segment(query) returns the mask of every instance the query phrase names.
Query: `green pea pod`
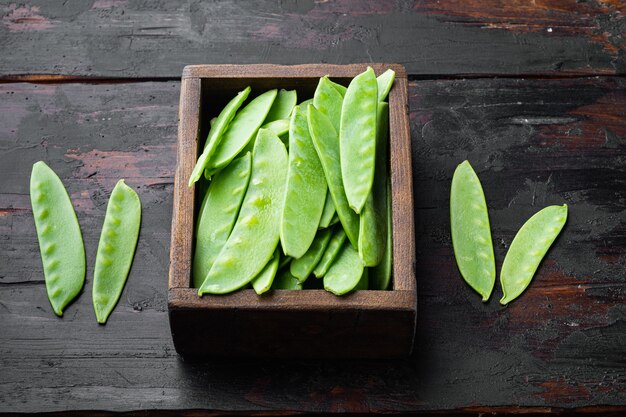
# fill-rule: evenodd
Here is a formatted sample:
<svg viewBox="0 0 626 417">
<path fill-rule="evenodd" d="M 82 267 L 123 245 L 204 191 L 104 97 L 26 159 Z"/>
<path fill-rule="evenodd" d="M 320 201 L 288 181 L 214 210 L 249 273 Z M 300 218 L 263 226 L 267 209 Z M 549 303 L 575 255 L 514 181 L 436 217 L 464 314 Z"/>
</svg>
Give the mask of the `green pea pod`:
<svg viewBox="0 0 626 417">
<path fill-rule="evenodd" d="M 299 107 L 306 110 L 309 105 L 312 104 L 313 104 L 313 99 L 307 99 L 299 104 Z"/>
<path fill-rule="evenodd" d="M 387 235 L 384 255 L 382 260 L 376 267 L 372 268 L 369 281 L 371 290 L 386 290 L 389 286 L 392 270 L 393 247 L 392 218 L 391 195 L 390 183 L 388 179 L 387 184 L 387 196 L 386 211 Z"/>
<path fill-rule="evenodd" d="M 374 184 L 363 208 L 360 218 L 360 226 L 358 246 L 359 254 L 365 265 L 372 267 L 378 265 L 384 257 L 387 237 L 387 223 L 386 219 L 387 193 L 387 153 L 388 131 L 388 103 L 379 102 L 378 107 L 375 174 Z"/>
<path fill-rule="evenodd" d="M 369 288 L 369 268 L 364 268 L 364 270 L 360 280 L 354 289 L 355 291 L 358 290 L 368 290 Z"/>
<path fill-rule="evenodd" d="M 483 303 L 487 301 L 493 289 L 495 281 L 495 262 L 486 201 L 480 181 L 468 161 L 464 161 L 456 169 L 453 175 L 450 198 L 450 214 L 452 241 L 457 264 L 461 274 L 467 283 L 482 296 Z"/>
<path fill-rule="evenodd" d="M 334 205 L 340 220 L 353 247 L 358 249 L 359 218 L 357 214 L 349 207 L 343 183 L 341 170 L 339 144 L 337 134 L 328 118 L 313 106 L 309 106 L 308 110 L 309 128 L 314 145 L 321 162 Z"/>
<path fill-rule="evenodd" d="M 270 288 L 278 270 L 280 257 L 280 249 L 277 247 L 272 258 L 259 274 L 252 280 L 252 285 L 256 293 L 260 295 L 268 291 Z"/>
<path fill-rule="evenodd" d="M 249 183 L 252 159 L 250 152 L 235 160 L 215 176 L 201 204 L 198 216 L 192 274 L 194 288 L 199 288 L 204 281 L 214 262 L 227 240 L 233 228 Z"/>
<path fill-rule="evenodd" d="M 327 192 L 321 218 L 320 219 L 319 228 L 328 228 L 333 218 L 336 214 L 335 208 L 330 193 L 331 192 Z"/>
<path fill-rule="evenodd" d="M 290 262 L 294 259 L 290 256 L 281 255 L 280 261 L 278 266 L 279 270 L 290 264 Z"/>
<path fill-rule="evenodd" d="M 317 232 L 324 205 L 327 188 L 324 172 L 311 138 L 308 126 L 307 113 L 297 106 L 293 112 L 290 125 L 289 140 L 289 164 L 287 178 L 287 182 L 280 228 L 280 241 L 285 254 L 298 259 L 307 252 Z"/>
<path fill-rule="evenodd" d="M 291 274 L 300 280 L 300 282 L 305 282 L 322 257 L 323 254 L 329 243 L 331 237 L 331 233 L 330 229 L 322 229 L 316 236 L 308 251 L 302 256 L 292 261 L 290 267 Z"/>
<path fill-rule="evenodd" d="M 278 137 L 270 130 L 260 129 L 253 152 L 251 179 L 236 223 L 226 243 L 214 263 L 199 291 L 199 295 L 210 293 L 219 294 L 231 292 L 248 284 L 265 266 L 271 258 L 279 242 L 279 229 L 288 163 L 286 149 Z"/>
<path fill-rule="evenodd" d="M 291 273 L 289 269 L 285 269 L 277 274 L 272 284 L 271 289 L 276 290 L 302 290 L 302 283 L 295 277 Z"/>
<path fill-rule="evenodd" d="M 500 278 L 503 294 L 500 304 L 505 305 L 517 298 L 529 285 L 539 265 L 550 247 L 561 231 L 567 219 L 568 211 L 567 205 L 561 206 L 549 206 L 541 210 L 534 215 L 523 225 L 514 238 L 503 262 Z"/>
<path fill-rule="evenodd" d="M 319 278 L 323 277 L 327 272 L 329 267 L 336 258 L 346 238 L 346 235 L 344 229 L 340 227 L 335 231 L 334 231 L 330 240 L 323 254 L 321 259 L 316 266 L 313 272 L 316 277 Z"/>
<path fill-rule="evenodd" d="M 324 289 L 337 295 L 342 295 L 354 290 L 359 285 L 365 269 L 357 251 L 350 244 L 344 244 L 337 257 L 324 276 Z"/>
<path fill-rule="evenodd" d="M 330 84 L 340 93 L 342 97 L 344 97 L 346 93 L 347 89 L 347 87 L 337 83 L 330 80 L 329 79 Z"/>
<path fill-rule="evenodd" d="M 194 183 L 198 181 L 207 167 L 219 144 L 223 136 L 222 136 L 235 116 L 236 112 L 247 98 L 252 88 L 248 87 L 237 94 L 224 108 L 216 119 L 211 120 L 211 128 L 205 144 L 203 152 L 199 158 L 190 177 L 188 185 L 191 187 Z"/>
<path fill-rule="evenodd" d="M 92 294 L 94 309 L 98 323 L 105 324 L 109 316 L 115 307 L 120 297 L 126 282 L 133 260 L 138 239 L 141 220 L 141 203 L 138 195 L 133 189 L 126 185 L 123 179 L 118 181 L 111 194 L 108 204 L 96 256 Z"/>
<path fill-rule="evenodd" d="M 382 102 L 386 99 L 389 92 L 393 84 L 395 77 L 395 71 L 388 69 L 384 73 L 377 77 L 378 93 L 378 101 Z"/>
<path fill-rule="evenodd" d="M 341 169 L 342 178 L 346 195 L 349 205 L 358 215 L 360 214 L 373 185 L 376 150 L 376 125 L 378 97 L 377 80 L 372 68 L 368 67 L 366 71 L 358 75 L 350 82 L 342 106 L 339 136 Z"/>
<path fill-rule="evenodd" d="M 280 137 L 281 136 L 288 134 L 290 126 L 290 119 L 279 119 L 271 122 L 267 123 L 260 128 L 262 128 L 270 130 Z"/>
<path fill-rule="evenodd" d="M 296 105 L 297 101 L 297 94 L 296 90 L 287 90 L 281 89 L 277 94 L 277 96 L 274 102 L 265 119 L 265 123 L 269 123 L 281 119 L 289 119 L 291 115 L 292 111 Z"/>
<path fill-rule="evenodd" d="M 276 89 L 265 92 L 254 99 L 236 115 L 224 133 L 222 139 L 209 162 L 208 167 L 210 172 L 216 172 L 230 163 L 246 146 L 255 136 L 259 128 L 263 123 L 277 95 Z"/>
<path fill-rule="evenodd" d="M 59 177 L 42 160 L 33 165 L 30 181 L 30 195 L 32 208 L 39 244 L 43 267 L 48 298 L 54 311 L 57 316 L 62 316 L 64 308 L 78 295 L 84 284 L 86 268 L 85 261 L 85 251 L 81 231 L 69 196 Z"/>
<path fill-rule="evenodd" d="M 337 132 L 340 132 L 340 122 L 343 99 L 342 94 L 333 85 L 326 75 L 325 77 L 320 78 L 318 85 L 314 94 L 313 102 L 314 106 L 330 120 Z"/>
</svg>

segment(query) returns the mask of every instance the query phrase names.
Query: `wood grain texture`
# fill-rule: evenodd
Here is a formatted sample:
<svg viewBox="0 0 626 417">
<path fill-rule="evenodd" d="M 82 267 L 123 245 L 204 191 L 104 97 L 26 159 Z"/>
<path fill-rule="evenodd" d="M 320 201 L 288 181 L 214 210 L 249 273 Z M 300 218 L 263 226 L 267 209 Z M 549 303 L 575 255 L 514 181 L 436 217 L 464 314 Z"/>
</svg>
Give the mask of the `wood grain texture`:
<svg viewBox="0 0 626 417">
<path fill-rule="evenodd" d="M 184 65 L 216 63 L 278 63 L 282 64 L 375 62 L 382 61 L 403 63 L 410 74 L 517 74 L 522 73 L 563 74 L 622 74 L 626 71 L 624 3 L 618 0 L 571 1 L 567 0 L 507 1 L 367 0 L 307 1 L 289 2 L 258 1 L 180 2 L 171 1 L 147 2 L 120 0 L 69 1 L 55 0 L 30 0 L 22 3 L 7 1 L 0 5 L 0 56 L 0 76 L 11 78 L 26 74 L 120 77 L 179 77 Z"/>
<path fill-rule="evenodd" d="M 345 84 L 367 68 L 369 64 L 333 65 L 212 65 L 190 66 L 184 69 L 181 89 L 180 122 L 172 227 L 170 278 L 168 297 L 169 319 L 176 351 L 185 357 L 336 358 L 377 358 L 406 357 L 412 352 L 416 320 L 416 291 L 411 158 L 411 146 L 408 114 L 407 75 L 402 65 L 376 63 L 370 65 L 379 76 L 389 67 L 396 72 L 396 81 L 388 96 L 390 120 L 391 176 L 393 196 L 392 202 L 394 222 L 402 227 L 394 228 L 394 258 L 391 291 L 359 291 L 346 297 L 338 297 L 323 290 L 285 292 L 259 297 L 253 289 L 245 289 L 226 295 L 206 295 L 199 297 L 196 290 L 190 289 L 195 220 L 194 196 L 197 186 L 188 187 L 187 182 L 208 132 L 207 121 L 216 116 L 224 102 L 249 85 L 256 95 L 271 88 L 296 89 L 300 101 L 312 97 L 321 76 L 329 75 L 335 81 Z M 198 328 L 211 328 L 212 332 L 198 332 Z"/>
<path fill-rule="evenodd" d="M 624 213 L 626 198 L 626 82 L 620 78 L 603 78 L 547 80 L 497 79 L 418 81 L 409 83 L 417 262 L 419 300 L 416 351 L 410 359 L 390 361 L 182 361 L 174 351 L 167 321 L 167 274 L 180 83 L 0 85 L 0 350 L 0 413 L 75 410 L 197 409 L 264 412 L 410 412 L 445 412 L 458 416 L 498 413 L 621 415 L 626 405 L 626 307 L 626 221 Z M 28 174 L 33 161 L 45 158 L 65 182 L 73 200 L 84 235 L 88 261 L 94 258 L 108 194 L 120 176 L 136 187 L 144 204 L 144 221 L 134 264 L 120 303 L 105 326 L 97 326 L 89 299 L 92 271 L 88 271 L 85 293 L 69 307 L 63 320 L 54 317 L 47 300 L 28 195 Z M 456 163 L 468 157 L 482 180 L 489 206 L 498 263 L 523 221 L 546 204 L 567 202 L 571 217 L 528 291 L 506 308 L 497 304 L 498 293 L 485 305 L 463 282 L 454 265 L 449 236 L 448 203 L 449 183 Z"/>
</svg>

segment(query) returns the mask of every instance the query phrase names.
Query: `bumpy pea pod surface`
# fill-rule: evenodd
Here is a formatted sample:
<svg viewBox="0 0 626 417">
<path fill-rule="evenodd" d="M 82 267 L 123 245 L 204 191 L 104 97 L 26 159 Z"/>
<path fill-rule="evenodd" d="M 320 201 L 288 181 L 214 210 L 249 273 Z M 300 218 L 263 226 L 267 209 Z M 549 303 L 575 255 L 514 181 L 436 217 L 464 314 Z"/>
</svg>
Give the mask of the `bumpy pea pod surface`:
<svg viewBox="0 0 626 417">
<path fill-rule="evenodd" d="M 75 212 L 68 194 L 60 179 L 42 160 L 33 165 L 30 182 L 30 196 L 42 261 L 48 298 L 54 311 L 57 316 L 63 316 L 63 310 L 80 292 L 84 284 L 86 268 L 85 263 L 85 252 L 82 236 Z"/>
<path fill-rule="evenodd" d="M 366 71 L 356 76 L 349 85 L 345 95 L 342 107 L 339 136 L 340 150 L 341 172 L 345 191 L 349 205 L 356 213 L 360 214 L 373 185 L 376 150 L 376 127 L 378 96 L 378 90 L 376 77 L 373 68 L 369 67 Z"/>
<path fill-rule="evenodd" d="M 231 292 L 248 284 L 263 268 L 271 258 L 279 242 L 279 228 L 285 189 L 285 179 L 288 167 L 287 153 L 284 145 L 276 135 L 269 130 L 260 129 L 253 152 L 251 179 L 238 218 L 229 238 L 214 263 L 199 291 L 199 295 L 210 293 L 219 294 Z"/>
<path fill-rule="evenodd" d="M 330 241 L 323 254 L 321 259 L 316 266 L 313 272 L 316 277 L 319 278 L 323 277 L 332 263 L 336 258 L 346 238 L 346 235 L 344 229 L 340 227 L 333 231 Z"/>
<path fill-rule="evenodd" d="M 259 128 L 263 123 L 277 95 L 277 90 L 274 89 L 264 93 L 255 98 L 238 113 L 229 125 L 222 138 L 213 156 L 210 160 L 208 166 L 210 172 L 215 172 L 230 163 L 246 146 L 255 136 Z"/>
<path fill-rule="evenodd" d="M 365 265 L 370 267 L 378 265 L 384 257 L 387 235 L 386 207 L 387 203 L 387 152 L 388 130 L 388 103 L 379 102 L 378 107 L 375 174 L 374 184 L 363 208 L 360 218 L 360 226 L 358 246 L 359 254 Z"/>
<path fill-rule="evenodd" d="M 322 257 L 329 243 L 331 237 L 331 233 L 330 229 L 324 229 L 319 231 L 308 251 L 301 257 L 292 261 L 290 267 L 291 274 L 303 282 L 305 282 Z"/>
<path fill-rule="evenodd" d="M 358 252 L 349 244 L 344 244 L 337 257 L 328 270 L 323 279 L 324 283 L 324 289 L 337 295 L 342 295 L 356 289 L 361 280 L 365 269 L 362 261 L 359 256 Z"/>
<path fill-rule="evenodd" d="M 534 215 L 523 225 L 514 238 L 504 260 L 500 276 L 503 296 L 499 303 L 505 305 L 517 298 L 529 285 L 540 263 L 550 247 L 561 231 L 567 219 L 568 210 L 566 205 L 561 206 L 550 206 L 543 209 Z"/>
<path fill-rule="evenodd" d="M 292 114 L 289 135 L 289 164 L 287 178 L 287 182 L 280 228 L 280 241 L 285 254 L 298 259 L 307 252 L 317 232 L 325 202 L 327 187 L 323 169 L 309 133 L 307 114 L 297 105 Z"/>
<path fill-rule="evenodd" d="M 482 296 L 483 303 L 487 301 L 493 289 L 495 281 L 495 262 L 486 201 L 480 181 L 468 161 L 464 161 L 456 168 L 452 181 L 450 200 L 450 214 L 452 241 L 457 264 L 463 278 L 470 286 Z"/>
<path fill-rule="evenodd" d="M 199 288 L 204 281 L 214 262 L 227 240 L 233 228 L 249 183 L 252 159 L 250 153 L 246 153 L 243 157 L 238 158 L 217 174 L 212 181 L 200 207 L 197 224 L 195 250 L 193 261 L 193 288 Z"/>
<path fill-rule="evenodd" d="M 277 96 L 263 123 L 269 123 L 281 119 L 289 119 L 294 108 L 297 102 L 297 94 L 296 90 L 287 90 L 281 89 L 277 94 Z"/>
<path fill-rule="evenodd" d="M 124 180 L 119 180 L 112 192 L 107 208 L 96 256 L 92 296 L 94 309 L 98 323 L 105 324 L 109 316 L 115 307 L 120 297 L 128 276 L 134 256 L 141 222 L 141 202 L 136 192 L 125 184 Z"/>
<path fill-rule="evenodd" d="M 387 196 L 386 211 L 387 233 L 385 250 L 383 258 L 381 262 L 376 267 L 372 268 L 369 280 L 369 287 L 373 290 L 385 290 L 389 287 L 392 271 L 393 247 L 392 218 L 391 193 L 390 182 L 388 179 L 387 184 Z"/>
<path fill-rule="evenodd" d="M 259 274 L 252 280 L 252 285 L 256 293 L 260 295 L 268 291 L 270 288 L 278 270 L 280 258 L 280 249 L 277 247 L 272 258 Z"/>
<path fill-rule="evenodd" d="M 330 120 L 337 132 L 340 132 L 340 123 L 343 100 L 343 96 L 331 82 L 327 76 L 320 78 L 320 79 L 314 95 L 313 102 L 314 106 Z"/>
<path fill-rule="evenodd" d="M 395 79 L 395 71 L 388 69 L 384 73 L 377 77 L 378 91 L 378 101 L 381 102 L 385 100 L 392 86 Z"/>
<path fill-rule="evenodd" d="M 220 113 L 217 118 L 211 120 L 210 124 L 211 128 L 205 144 L 203 152 L 199 158 L 190 177 L 189 182 L 190 187 L 197 181 L 198 181 L 207 167 L 221 139 L 224 132 L 240 107 L 247 98 L 252 88 L 248 87 L 237 94 L 225 107 Z"/>
<path fill-rule="evenodd" d="M 337 134 L 328 118 L 313 106 L 309 106 L 308 110 L 309 128 L 314 145 L 321 162 L 329 189 L 336 211 L 350 241 L 354 248 L 358 248 L 359 222 L 359 217 L 349 206 L 344 187 L 341 170 L 340 159 L 339 143 Z"/>
<path fill-rule="evenodd" d="M 295 277 L 291 273 L 289 269 L 284 270 L 279 272 L 273 281 L 271 289 L 276 290 L 302 290 L 303 286 L 301 282 Z"/>
</svg>

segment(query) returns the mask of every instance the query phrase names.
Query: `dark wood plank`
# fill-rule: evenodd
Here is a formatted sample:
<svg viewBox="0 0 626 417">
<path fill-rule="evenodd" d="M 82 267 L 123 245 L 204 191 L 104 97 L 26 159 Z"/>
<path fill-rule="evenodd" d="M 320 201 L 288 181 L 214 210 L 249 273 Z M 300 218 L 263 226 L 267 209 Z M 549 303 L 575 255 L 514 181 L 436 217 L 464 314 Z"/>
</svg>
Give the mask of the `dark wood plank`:
<svg viewBox="0 0 626 417">
<path fill-rule="evenodd" d="M 0 340 L 0 412 L 79 410 L 193 409 L 313 412 L 446 411 L 458 414 L 500 412 L 560 413 L 580 407 L 580 413 L 620 413 L 626 406 L 626 310 L 624 306 L 626 251 L 626 80 L 606 77 L 570 80 L 495 79 L 422 81 L 410 83 L 418 277 L 418 327 L 414 357 L 395 361 L 182 361 L 174 352 L 167 322 L 166 294 L 179 83 L 0 85 Z M 64 180 L 74 201 L 85 238 L 88 259 L 93 261 L 108 194 L 120 176 L 137 188 L 144 204 L 144 218 L 135 262 L 121 301 L 106 326 L 97 326 L 91 307 L 91 269 L 84 293 L 67 311 L 64 319 L 55 318 L 46 299 L 28 195 L 28 179 L 32 162 L 45 158 Z M 506 308 L 498 304 L 499 289 L 486 305 L 463 283 L 454 265 L 450 245 L 447 207 L 450 177 L 456 164 L 469 157 L 483 182 L 489 204 L 497 259 L 500 264 L 515 232 L 530 215 L 546 204 L 567 202 L 571 208 L 568 223 L 526 294 Z"/>
<path fill-rule="evenodd" d="M 504 2 L 498 0 L 446 1 L 431 0 L 369 1 L 353 0 L 280 2 L 270 1 L 240 2 L 232 0 L 216 2 L 130 2 L 126 0 L 67 1 L 55 0 L 32 0 L 25 3 L 6 2 L 0 9 L 2 16 L 0 24 L 0 76 L 13 79 L 25 74 L 120 77 L 179 77 L 184 66 L 190 64 L 243 63 L 276 63 L 283 64 L 316 63 L 393 62 L 404 64 L 410 74 L 517 74 L 522 73 L 591 74 L 624 73 L 626 69 L 624 3 L 620 0 L 585 1 L 553 0 L 534 2 L 523 0 Z"/>
</svg>

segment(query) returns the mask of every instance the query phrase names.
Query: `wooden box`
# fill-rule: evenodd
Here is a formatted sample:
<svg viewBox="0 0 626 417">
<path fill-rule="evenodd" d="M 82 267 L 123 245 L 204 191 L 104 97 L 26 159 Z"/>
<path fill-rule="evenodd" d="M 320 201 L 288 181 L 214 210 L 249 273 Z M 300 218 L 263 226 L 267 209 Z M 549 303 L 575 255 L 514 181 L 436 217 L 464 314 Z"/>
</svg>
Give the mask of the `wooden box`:
<svg viewBox="0 0 626 417">
<path fill-rule="evenodd" d="M 309 357 L 377 358 L 405 356 L 411 354 L 415 336 L 416 304 L 415 254 L 410 133 L 409 127 L 406 71 L 402 65 L 376 64 L 331 65 L 312 64 L 293 66 L 263 65 L 188 65 L 183 72 L 180 101 L 177 164 L 174 190 L 168 300 L 169 318 L 174 344 L 178 353 L 185 356 Z M 393 215 L 393 275 L 390 291 L 357 291 L 341 298 L 323 290 L 275 291 L 259 296 L 250 288 L 227 295 L 198 297 L 197 290 L 190 288 L 197 197 L 195 189 L 186 185 L 208 132 L 209 121 L 237 92 L 250 85 L 252 89 L 251 98 L 271 88 L 297 89 L 299 102 L 312 96 L 320 76 L 328 75 L 335 81 L 347 85 L 352 77 L 366 69 L 367 65 L 371 65 L 379 76 L 388 67 L 396 71 L 396 80 L 388 98 L 390 115 L 390 161 Z"/>
</svg>

